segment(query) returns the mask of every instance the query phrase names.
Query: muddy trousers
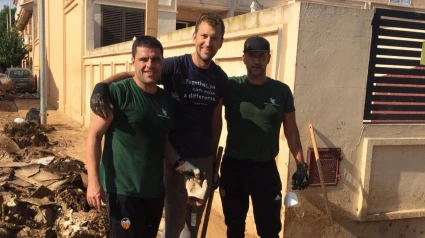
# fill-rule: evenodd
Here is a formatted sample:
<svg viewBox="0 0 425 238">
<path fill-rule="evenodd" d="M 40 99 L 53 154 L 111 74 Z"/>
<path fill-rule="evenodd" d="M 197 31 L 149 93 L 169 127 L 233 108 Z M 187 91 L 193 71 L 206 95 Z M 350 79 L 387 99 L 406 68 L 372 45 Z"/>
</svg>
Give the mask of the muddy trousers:
<svg viewBox="0 0 425 238">
<path fill-rule="evenodd" d="M 257 162 L 249 160 L 237 160 L 229 157 L 225 157 L 221 165 L 220 192 L 227 231 L 227 238 L 243 238 L 245 231 L 245 222 L 249 205 L 249 195 L 251 197 L 257 233 L 261 238 L 278 238 L 282 227 L 280 217 L 281 219 L 282 193 L 281 195 L 282 185 L 275 161 L 261 162 Z"/>
<path fill-rule="evenodd" d="M 144 198 L 127 196 L 110 193 L 106 193 L 106 203 L 108 212 L 110 233 L 111 238 L 137 238 L 141 237 L 145 238 L 156 238 L 162 214 L 164 203 L 164 195 L 156 198 Z"/>
<path fill-rule="evenodd" d="M 193 207 L 187 205 L 188 197 L 186 188 L 184 175 L 178 172 L 168 163 L 164 163 L 164 181 L 166 194 L 165 205 L 165 238 L 197 238 L 197 236 L 204 209 L 211 190 L 213 165 L 213 157 L 211 156 L 201 158 L 186 158 L 186 160 L 206 174 L 208 188 L 205 195 L 205 199 L 203 205 L 193 210 Z M 182 232 L 185 227 L 185 223 L 189 231 L 190 232 Z M 196 213 L 196 219 L 192 219 L 193 217 L 191 213 Z M 188 233 L 191 235 L 184 235 Z"/>
</svg>

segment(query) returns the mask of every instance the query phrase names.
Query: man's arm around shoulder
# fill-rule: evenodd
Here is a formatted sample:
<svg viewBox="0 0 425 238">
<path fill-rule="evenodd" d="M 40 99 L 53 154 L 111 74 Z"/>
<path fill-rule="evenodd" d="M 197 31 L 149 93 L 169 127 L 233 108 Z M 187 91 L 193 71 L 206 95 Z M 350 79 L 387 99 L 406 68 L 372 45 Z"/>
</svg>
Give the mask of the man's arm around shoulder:
<svg viewBox="0 0 425 238">
<path fill-rule="evenodd" d="M 108 112 L 107 114 L 106 108 L 112 108 L 112 106 L 109 101 L 109 91 L 108 87 L 111 83 L 120 81 L 129 78 L 134 77 L 135 73 L 134 71 L 130 72 L 123 72 L 115 74 L 100 82 L 96 84 L 92 92 L 92 94 L 90 100 L 90 107 L 94 114 L 98 115 L 100 117 L 106 119 L 108 116 Z"/>
</svg>

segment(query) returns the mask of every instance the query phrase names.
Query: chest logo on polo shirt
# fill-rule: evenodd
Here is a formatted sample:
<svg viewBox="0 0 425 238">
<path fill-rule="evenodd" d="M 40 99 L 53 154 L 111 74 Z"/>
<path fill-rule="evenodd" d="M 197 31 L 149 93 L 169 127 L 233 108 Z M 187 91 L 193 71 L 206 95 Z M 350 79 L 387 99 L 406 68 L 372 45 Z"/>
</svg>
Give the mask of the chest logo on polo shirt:
<svg viewBox="0 0 425 238">
<path fill-rule="evenodd" d="M 276 104 L 276 100 L 272 97 L 270 97 L 270 102 L 264 103 L 265 105 L 269 105 L 276 106 L 280 107 L 282 105 Z"/>
<path fill-rule="evenodd" d="M 165 118 L 168 118 L 169 119 L 168 115 L 167 117 L 167 112 L 163 107 L 162 110 L 162 114 L 158 114 L 157 116 Z"/>
<path fill-rule="evenodd" d="M 131 224 L 131 222 L 129 218 L 123 218 L 121 221 L 121 225 L 124 230 L 128 230 Z"/>
</svg>

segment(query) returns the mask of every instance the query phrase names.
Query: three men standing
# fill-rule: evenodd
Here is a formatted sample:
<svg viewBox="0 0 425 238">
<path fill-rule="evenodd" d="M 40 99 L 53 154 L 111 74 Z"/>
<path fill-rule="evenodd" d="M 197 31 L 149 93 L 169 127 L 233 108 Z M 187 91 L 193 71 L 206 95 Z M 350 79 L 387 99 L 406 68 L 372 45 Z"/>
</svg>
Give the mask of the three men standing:
<svg viewBox="0 0 425 238">
<path fill-rule="evenodd" d="M 234 77 L 227 80 L 227 75 L 211 60 L 222 46 L 225 27 L 221 18 L 215 14 L 205 13 L 198 19 L 193 36 L 195 47 L 195 53 L 165 59 L 161 80 L 165 90 L 171 95 L 176 127 L 170 130 L 168 138 L 165 142 L 165 157 L 172 164 L 165 164 L 164 169 L 166 225 L 165 230 L 165 237 L 179 237 L 186 223 L 192 236 L 196 238 L 205 203 L 198 209 L 195 223 L 191 222 L 191 216 L 187 215 L 187 194 L 184 175 L 174 170 L 184 165 L 189 170 L 195 170 L 194 165 L 205 173 L 208 187 L 205 197 L 211 192 L 213 173 L 213 158 L 217 149 L 222 126 L 221 115 L 222 105 L 224 101 L 228 131 L 225 153 L 221 169 L 220 191 L 228 237 L 244 237 L 245 221 L 249 203 L 249 195 L 252 199 L 258 235 L 262 237 L 277 237 L 281 229 L 280 215 L 282 200 L 280 177 L 274 160 L 279 150 L 279 137 L 281 125 L 283 125 L 289 148 L 297 163 L 297 170 L 293 176 L 293 189 L 305 189 L 308 185 L 307 171 L 308 167 L 304 160 L 295 115 L 295 108 L 292 94 L 287 84 L 266 77 L 266 69 L 270 59 L 270 43 L 263 37 L 251 37 L 245 41 L 242 59 L 247 69 L 247 76 Z M 126 72 L 112 76 L 96 86 L 92 98 L 91 107 L 96 114 L 105 117 L 101 104 L 106 102 L 108 98 L 107 84 L 132 76 L 134 72 Z"/>
</svg>

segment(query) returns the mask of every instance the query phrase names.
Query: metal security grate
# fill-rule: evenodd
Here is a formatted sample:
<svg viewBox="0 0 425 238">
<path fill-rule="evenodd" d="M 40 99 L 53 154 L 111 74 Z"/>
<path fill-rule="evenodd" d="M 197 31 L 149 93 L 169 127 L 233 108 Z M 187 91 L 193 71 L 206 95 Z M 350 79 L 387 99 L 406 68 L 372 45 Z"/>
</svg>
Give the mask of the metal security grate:
<svg viewBox="0 0 425 238">
<path fill-rule="evenodd" d="M 339 163 L 342 158 L 341 149 L 339 148 L 318 148 L 319 156 L 324 178 L 325 185 L 337 185 L 340 178 L 339 167 Z M 316 159 L 313 148 L 309 148 L 307 154 L 307 162 L 310 168 L 308 173 L 309 175 L 309 180 L 310 186 L 320 186 L 320 178 L 317 166 Z"/>
<path fill-rule="evenodd" d="M 398 11 L 386 9 L 375 9 L 375 13 L 373 21 L 371 46 L 364 115 L 364 123 L 425 123 L 425 66 L 420 67 L 423 44 L 425 40 L 425 14 L 403 11 Z"/>
</svg>

